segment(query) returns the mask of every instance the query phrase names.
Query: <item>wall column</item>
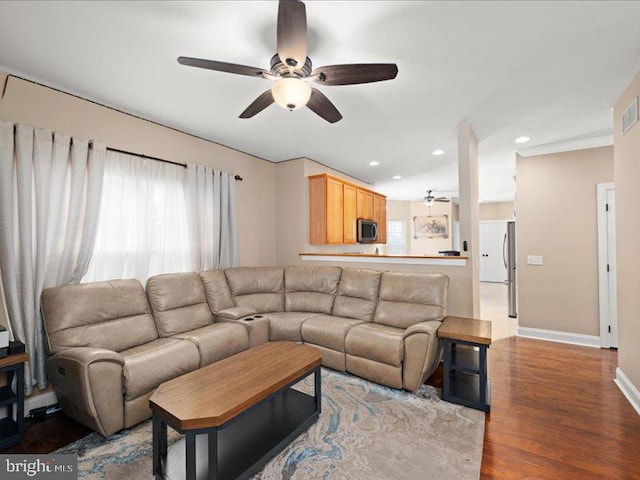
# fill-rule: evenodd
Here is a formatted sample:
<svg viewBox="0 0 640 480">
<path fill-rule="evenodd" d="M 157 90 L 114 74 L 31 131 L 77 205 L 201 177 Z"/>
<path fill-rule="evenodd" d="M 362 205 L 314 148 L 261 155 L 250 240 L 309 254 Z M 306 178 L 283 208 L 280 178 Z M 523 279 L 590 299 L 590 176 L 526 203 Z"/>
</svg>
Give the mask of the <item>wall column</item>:
<svg viewBox="0 0 640 480">
<path fill-rule="evenodd" d="M 478 141 L 472 128 L 465 122 L 461 122 L 457 127 L 458 157 L 459 209 L 461 255 L 465 255 L 469 257 L 466 267 L 467 271 L 468 288 L 471 293 L 472 316 L 479 319 L 480 313 L 479 280 L 479 178 Z M 467 251 L 465 251 L 463 246 L 466 241 Z"/>
</svg>

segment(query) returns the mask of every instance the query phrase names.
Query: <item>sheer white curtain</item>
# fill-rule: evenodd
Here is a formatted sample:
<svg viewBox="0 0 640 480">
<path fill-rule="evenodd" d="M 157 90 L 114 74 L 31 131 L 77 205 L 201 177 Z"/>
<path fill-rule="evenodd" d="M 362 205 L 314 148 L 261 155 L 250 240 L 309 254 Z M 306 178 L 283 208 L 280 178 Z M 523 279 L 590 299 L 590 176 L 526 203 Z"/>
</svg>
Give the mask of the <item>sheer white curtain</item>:
<svg viewBox="0 0 640 480">
<path fill-rule="evenodd" d="M 161 273 L 187 271 L 192 270 L 191 250 L 187 225 L 185 198 L 186 169 L 181 166 L 130 155 L 108 151 L 104 175 L 103 199 L 95 245 L 88 271 L 82 282 L 121 278 L 137 278 L 144 284 L 148 277 Z"/>
<path fill-rule="evenodd" d="M 238 240 L 236 220 L 235 181 L 233 174 L 220 171 L 201 165 L 190 164 L 187 169 L 187 202 L 189 218 L 189 229 L 192 247 L 194 268 L 198 271 L 213 269 L 221 269 L 238 265 Z"/>
<path fill-rule="evenodd" d="M 89 141 L 42 129 L 0 121 L 0 268 L 12 336 L 25 344 L 30 357 L 25 370 L 25 391 L 29 394 L 36 383 L 41 389 L 46 387 L 45 361 L 47 357 L 39 302 L 42 289 L 56 285 L 78 282 L 85 273 L 93 246 L 100 203 L 106 147 L 104 143 L 95 141 L 91 148 Z"/>
</svg>

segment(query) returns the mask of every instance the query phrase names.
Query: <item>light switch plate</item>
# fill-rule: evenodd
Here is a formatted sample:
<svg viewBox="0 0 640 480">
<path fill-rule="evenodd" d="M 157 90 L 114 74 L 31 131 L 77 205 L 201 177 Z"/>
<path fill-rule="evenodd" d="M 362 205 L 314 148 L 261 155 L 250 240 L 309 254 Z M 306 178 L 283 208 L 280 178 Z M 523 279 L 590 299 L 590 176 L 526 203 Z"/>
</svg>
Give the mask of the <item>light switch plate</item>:
<svg viewBox="0 0 640 480">
<path fill-rule="evenodd" d="M 543 265 L 543 256 L 539 255 L 528 255 L 527 260 L 527 264 L 530 265 L 540 266 Z"/>
</svg>

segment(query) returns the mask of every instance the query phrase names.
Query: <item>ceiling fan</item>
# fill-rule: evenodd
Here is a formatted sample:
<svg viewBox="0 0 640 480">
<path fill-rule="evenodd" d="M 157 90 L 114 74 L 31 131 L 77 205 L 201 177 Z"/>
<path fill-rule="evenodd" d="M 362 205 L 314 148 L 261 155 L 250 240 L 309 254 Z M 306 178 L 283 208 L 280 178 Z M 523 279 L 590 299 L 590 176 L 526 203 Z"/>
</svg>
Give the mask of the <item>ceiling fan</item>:
<svg viewBox="0 0 640 480">
<path fill-rule="evenodd" d="M 439 197 L 435 197 L 433 194 L 434 190 L 427 190 L 427 195 L 428 196 L 424 197 L 424 202 L 426 206 L 430 207 L 432 206 L 434 202 L 440 202 L 447 203 L 451 201 L 451 199 L 443 196 Z"/>
<path fill-rule="evenodd" d="M 280 0 L 278 12 L 277 31 L 277 53 L 271 58 L 271 67 L 269 71 L 260 68 L 223 62 L 180 56 L 178 60 L 179 64 L 224 72 L 257 77 L 273 81 L 272 87 L 261 95 L 240 114 L 239 118 L 251 118 L 275 102 L 285 109 L 293 110 L 306 106 L 329 123 L 334 123 L 342 119 L 342 115 L 328 98 L 318 90 L 310 86 L 311 82 L 321 85 L 346 85 L 376 82 L 395 78 L 398 71 L 396 64 L 355 64 L 333 65 L 312 69 L 312 63 L 307 54 L 307 28 L 305 3 L 297 0 Z"/>
</svg>

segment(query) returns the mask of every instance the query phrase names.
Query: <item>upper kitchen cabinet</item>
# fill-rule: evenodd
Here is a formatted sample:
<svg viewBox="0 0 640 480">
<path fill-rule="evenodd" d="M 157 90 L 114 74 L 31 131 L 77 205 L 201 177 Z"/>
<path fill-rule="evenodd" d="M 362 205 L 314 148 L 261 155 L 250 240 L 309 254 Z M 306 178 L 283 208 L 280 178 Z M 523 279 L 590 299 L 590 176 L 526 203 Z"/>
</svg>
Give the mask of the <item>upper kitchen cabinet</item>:
<svg viewBox="0 0 640 480">
<path fill-rule="evenodd" d="M 377 194 L 374 195 L 373 210 L 373 220 L 377 222 L 378 228 L 378 243 L 386 243 L 387 241 L 386 197 Z"/>
<path fill-rule="evenodd" d="M 310 222 L 310 244 L 314 245 L 333 244 L 356 244 L 356 222 L 358 218 L 378 221 L 379 243 L 386 243 L 386 197 L 338 178 L 325 174 L 309 176 Z"/>
</svg>

